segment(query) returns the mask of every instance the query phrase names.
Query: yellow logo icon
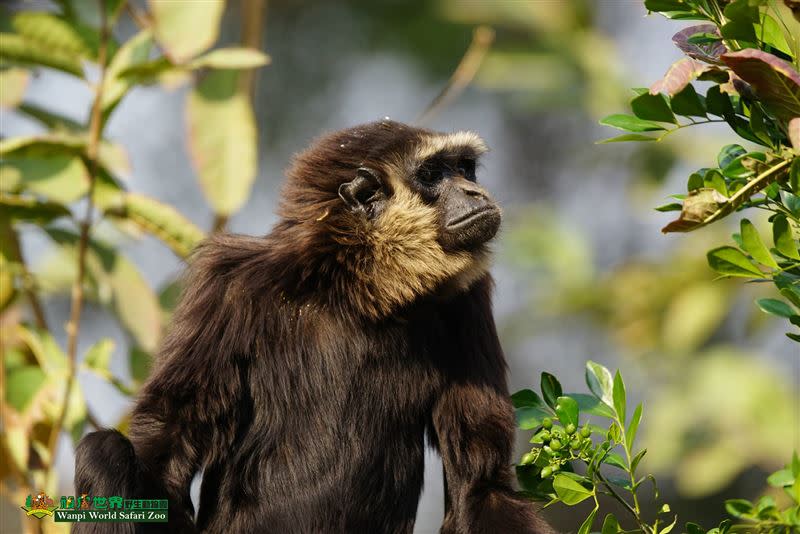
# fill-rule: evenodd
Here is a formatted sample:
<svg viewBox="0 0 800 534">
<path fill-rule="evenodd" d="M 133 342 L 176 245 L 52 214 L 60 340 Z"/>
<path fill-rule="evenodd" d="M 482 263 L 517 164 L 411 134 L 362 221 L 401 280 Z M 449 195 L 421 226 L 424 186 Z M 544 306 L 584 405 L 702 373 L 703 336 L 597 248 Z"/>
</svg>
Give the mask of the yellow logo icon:
<svg viewBox="0 0 800 534">
<path fill-rule="evenodd" d="M 26 499 L 25 506 L 20 507 L 26 511 L 26 515 L 40 519 L 46 516 L 53 516 L 56 507 L 54 502 L 48 495 L 43 492 L 39 492 L 36 496 L 28 495 Z"/>
</svg>

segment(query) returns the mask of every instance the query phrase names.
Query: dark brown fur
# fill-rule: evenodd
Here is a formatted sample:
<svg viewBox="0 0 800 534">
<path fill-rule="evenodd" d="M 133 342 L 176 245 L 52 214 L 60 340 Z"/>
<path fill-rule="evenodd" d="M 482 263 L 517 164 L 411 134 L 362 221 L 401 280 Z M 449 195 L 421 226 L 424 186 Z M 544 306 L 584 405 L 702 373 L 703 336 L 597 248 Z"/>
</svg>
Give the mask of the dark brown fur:
<svg viewBox="0 0 800 534">
<path fill-rule="evenodd" d="M 343 209 L 336 190 L 364 165 L 402 174 L 404 157 L 420 147 L 425 137 L 439 135 L 386 121 L 331 134 L 299 157 L 290 172 L 281 209 L 282 220 L 266 238 L 215 235 L 196 250 L 184 284 L 185 290 L 154 370 L 140 394 L 131 421 L 130 444 L 119 434 L 106 430 L 86 437 L 78 448 L 75 491 L 145 497 L 168 496 L 172 504 L 168 531 L 311 533 L 412 533 L 423 478 L 424 434 L 442 455 L 447 499 L 443 533 L 549 533 L 528 503 L 513 495 L 511 470 L 514 424 L 506 383 L 506 366 L 491 312 L 492 281 L 484 269 L 468 278 L 461 289 L 443 291 L 449 279 L 390 309 L 381 295 L 381 279 L 396 276 L 368 256 L 366 223 Z M 201 468 L 205 471 L 196 525 L 189 495 L 190 481 Z M 133 531 L 132 525 L 82 524 L 75 532 Z M 138 525 L 142 531 L 157 530 L 158 525 Z M 115 470 L 106 466 L 114 458 Z"/>
</svg>

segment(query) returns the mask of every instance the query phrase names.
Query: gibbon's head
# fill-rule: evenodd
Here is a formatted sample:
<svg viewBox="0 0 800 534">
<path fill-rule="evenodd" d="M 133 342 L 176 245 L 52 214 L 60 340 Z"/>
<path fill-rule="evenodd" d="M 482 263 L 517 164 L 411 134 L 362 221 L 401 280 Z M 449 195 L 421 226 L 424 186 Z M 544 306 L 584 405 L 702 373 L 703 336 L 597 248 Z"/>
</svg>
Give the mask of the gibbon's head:
<svg viewBox="0 0 800 534">
<path fill-rule="evenodd" d="M 478 135 L 471 132 L 439 133 L 386 120 L 338 131 L 321 138 L 298 156 L 289 171 L 280 212 L 285 226 L 294 229 L 298 245 L 309 249 L 303 255 L 308 264 L 306 278 L 318 274 L 340 278 L 333 281 L 336 287 L 347 287 L 364 312 L 374 317 L 384 316 L 421 296 L 439 291 L 464 290 L 486 273 L 488 262 L 488 243 L 497 233 L 501 220 L 501 210 L 486 190 L 478 184 L 476 176 L 477 160 L 488 149 Z"/>
</svg>

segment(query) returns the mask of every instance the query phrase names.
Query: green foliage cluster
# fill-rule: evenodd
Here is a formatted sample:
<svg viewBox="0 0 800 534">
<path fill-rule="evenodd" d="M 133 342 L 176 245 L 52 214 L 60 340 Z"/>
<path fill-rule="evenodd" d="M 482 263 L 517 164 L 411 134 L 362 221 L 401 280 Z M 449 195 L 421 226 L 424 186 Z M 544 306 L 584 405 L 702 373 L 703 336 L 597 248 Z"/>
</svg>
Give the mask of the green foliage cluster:
<svg viewBox="0 0 800 534">
<path fill-rule="evenodd" d="M 512 397 L 519 429 L 534 431 L 530 441 L 533 447 L 522 456 L 515 470 L 524 495 L 532 499 L 546 501 L 548 507 L 559 502 L 571 507 L 592 498 L 594 505 L 577 530 L 578 534 L 589 534 L 602 507 L 598 495 L 606 495 L 621 505 L 636 527 L 623 529 L 620 520 L 612 513 L 605 514 L 601 530 L 602 534 L 634 533 L 667 534 L 676 527 L 678 519 L 667 503 L 660 502 L 655 476 L 637 473 L 647 450 L 635 447 L 638 429 L 643 416 L 643 406 L 640 402 L 631 413 L 628 408 L 625 383 L 619 370 L 613 375 L 607 368 L 590 360 L 586 365 L 585 380 L 591 394 L 575 393 L 564 394 L 558 380 L 549 373 L 541 373 L 540 395 L 530 389 L 518 391 Z M 708 531 L 695 523 L 687 523 L 684 530 L 689 534 L 724 534 L 730 532 L 754 532 L 776 534 L 796 532 L 800 527 L 800 458 L 795 454 L 789 466 L 770 475 L 767 481 L 770 486 L 783 489 L 789 503 L 781 508 L 772 496 L 764 496 L 755 503 L 742 499 L 733 499 L 725 501 L 725 509 L 733 519 L 727 519 Z M 648 520 L 640 501 L 651 496 L 657 512 Z M 598 424 L 597 418 L 609 424 Z"/>
<path fill-rule="evenodd" d="M 673 42 L 687 55 L 671 66 L 664 77 L 647 88 L 637 89 L 630 105 L 633 115 L 617 114 L 604 118 L 600 123 L 630 132 L 603 142 L 636 141 L 660 141 L 670 134 L 689 126 L 718 122 L 725 123 L 740 137 L 757 146 L 753 149 L 730 143 L 719 151 L 714 167 L 702 168 L 689 175 L 686 194 L 673 195 L 679 202 L 661 206 L 660 211 L 680 211 L 679 217 L 664 227 L 663 232 L 690 232 L 745 209 L 768 211 L 774 247 L 767 248 L 757 228 L 747 219 L 742 220 L 740 233 L 733 236 L 737 246 L 721 246 L 708 252 L 708 263 L 719 275 L 774 282 L 783 299 L 761 299 L 757 304 L 765 312 L 787 318 L 794 325 L 800 328 L 800 251 L 798 247 L 798 227 L 800 223 L 800 126 L 800 44 L 794 20 L 787 19 L 775 3 L 765 0 L 645 0 L 645 7 L 673 19 L 700 20 L 704 23 L 687 27 L 674 35 Z M 704 95 L 698 93 L 693 81 L 704 81 L 710 84 Z M 791 331 L 787 336 L 800 343 L 800 334 Z"/>
<path fill-rule="evenodd" d="M 659 142 L 673 132 L 698 124 L 725 123 L 753 149 L 732 143 L 722 148 L 713 167 L 700 169 L 689 176 L 686 194 L 673 195 L 678 202 L 662 206 L 658 211 L 680 211 L 679 218 L 665 226 L 663 232 L 690 232 L 748 208 L 768 212 L 774 246 L 768 248 L 754 223 L 744 218 L 734 239 L 737 246 L 716 247 L 707 253 L 708 264 L 720 275 L 773 282 L 782 298 L 762 298 L 756 302 L 763 312 L 786 318 L 800 327 L 800 255 L 797 238 L 800 222 L 800 75 L 797 71 L 799 44 L 795 21 L 784 19 L 789 12 L 800 20 L 800 6 L 788 1 L 785 10 L 772 2 L 757 0 L 644 0 L 647 8 L 671 18 L 703 21 L 676 33 L 672 40 L 687 55 L 671 66 L 664 77 L 648 88 L 635 89 L 630 114 L 614 114 L 600 122 L 628 133 L 603 142 Z M 548 373 L 541 374 L 541 396 L 529 389 L 512 395 L 519 428 L 533 431 L 531 450 L 521 457 L 516 473 L 524 494 L 533 499 L 574 506 L 591 498 L 595 504 L 578 529 L 579 534 L 590 533 L 602 505 L 597 495 L 605 495 L 618 502 L 629 516 L 634 528 L 621 527 L 622 519 L 607 513 L 602 524 L 602 533 L 634 532 L 654 534 L 671 532 L 679 522 L 668 504 L 660 502 L 654 476 L 636 473 L 647 450 L 634 447 L 643 409 L 641 403 L 628 415 L 625 386 L 620 372 L 613 376 L 605 367 L 590 361 L 586 367 L 586 382 L 591 394 L 563 394 L 557 380 Z M 726 500 L 725 509 L 731 517 L 709 531 L 694 523 L 686 523 L 684 531 L 692 534 L 738 532 L 785 533 L 800 531 L 800 460 L 795 453 L 789 466 L 769 476 L 767 484 L 784 490 L 785 502 L 779 503 L 770 495 L 753 502 L 742 499 Z M 639 501 L 650 498 L 657 513 L 647 518 Z M 695 83 L 706 81 L 708 88 L 702 95 Z M 800 342 L 800 335 L 790 331 L 786 336 Z M 597 425 L 594 418 L 608 421 L 608 425 Z"/>
<path fill-rule="evenodd" d="M 106 126 L 129 92 L 143 85 L 190 86 L 186 100 L 187 136 L 193 167 L 219 227 L 246 202 L 256 173 L 256 132 L 246 71 L 267 64 L 270 59 L 258 50 L 242 47 L 209 49 L 217 42 L 225 1 L 181 2 L 150 0 L 145 11 L 122 0 L 60 0 L 56 11 L 3 11 L 0 38 L 0 81 L 3 105 L 41 125 L 41 134 L 3 139 L 0 143 L 0 298 L 4 379 L 1 473 L 4 487 L 13 488 L 10 498 L 16 503 L 33 489 L 55 493 L 54 461 L 60 434 L 65 431 L 78 441 L 87 424 L 96 424 L 77 379 L 78 372 L 89 373 L 106 381 L 124 395 L 132 395 L 147 375 L 149 363 L 174 302 L 176 286 L 171 283 L 158 292 L 150 286 L 114 240 L 101 239 L 101 235 L 153 236 L 183 259 L 206 234 L 173 206 L 130 189 L 124 179 L 131 173 L 125 148 L 104 136 Z M 85 124 L 25 100 L 25 89 L 34 71 L 54 69 L 84 82 L 94 97 Z M 77 343 L 82 303 L 87 299 L 107 308 L 125 331 L 131 348 L 127 356 L 133 382 L 126 381 L 110 372 L 111 358 L 120 358 L 111 339 L 100 339 L 79 359 Z M 48 323 L 40 298 L 53 293 L 71 294 L 71 315 L 66 327 L 67 348 L 60 347 L 55 332 L 63 325 Z M 57 254 L 41 269 L 31 268 L 25 261 L 21 240 L 36 232 L 51 242 Z M 138 31 L 127 40 L 117 40 L 119 20 L 124 11 L 137 23 Z M 30 306 L 32 322 L 22 321 L 21 307 Z"/>
</svg>

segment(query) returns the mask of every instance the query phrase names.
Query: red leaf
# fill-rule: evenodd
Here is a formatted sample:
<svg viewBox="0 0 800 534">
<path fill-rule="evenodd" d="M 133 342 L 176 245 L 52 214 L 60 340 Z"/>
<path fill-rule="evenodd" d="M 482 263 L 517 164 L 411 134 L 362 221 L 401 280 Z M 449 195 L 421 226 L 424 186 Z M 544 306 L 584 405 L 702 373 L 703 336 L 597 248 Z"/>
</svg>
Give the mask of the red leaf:
<svg viewBox="0 0 800 534">
<path fill-rule="evenodd" d="M 688 27 L 677 33 L 672 38 L 673 42 L 689 57 L 711 63 L 720 64 L 719 56 L 728 51 L 721 40 L 713 43 L 705 44 L 695 44 L 688 41 L 691 36 L 698 34 L 713 34 L 721 37 L 716 26 L 712 24 L 703 24 Z"/>
<path fill-rule="evenodd" d="M 664 77 L 650 86 L 650 94 L 655 95 L 664 92 L 671 96 L 673 96 L 682 90 L 693 80 L 706 71 L 713 67 L 690 58 L 682 58 L 671 65 Z"/>
<path fill-rule="evenodd" d="M 746 49 L 741 51 L 724 54 L 721 58 L 738 76 L 750 84 L 756 94 L 776 117 L 787 122 L 796 117 L 800 117 L 800 74 L 786 61 L 764 51 L 753 49 Z"/>
</svg>

